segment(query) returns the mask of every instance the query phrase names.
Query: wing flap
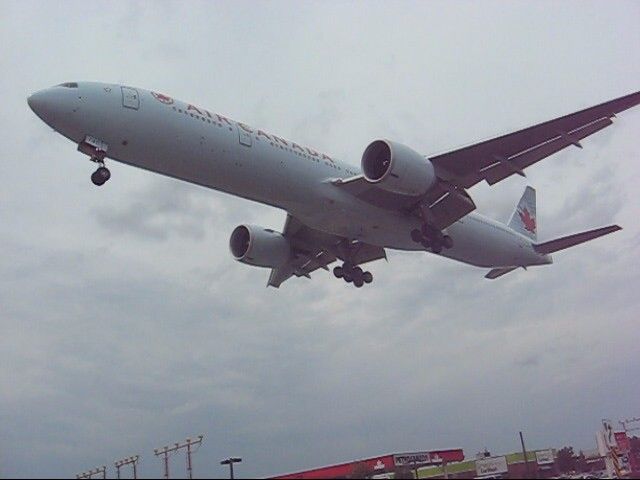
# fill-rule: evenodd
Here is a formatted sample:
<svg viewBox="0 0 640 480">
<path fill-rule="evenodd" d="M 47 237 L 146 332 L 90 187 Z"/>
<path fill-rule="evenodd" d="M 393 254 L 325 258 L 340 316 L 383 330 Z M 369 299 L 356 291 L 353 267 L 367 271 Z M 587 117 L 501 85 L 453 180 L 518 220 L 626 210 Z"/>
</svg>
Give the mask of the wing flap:
<svg viewBox="0 0 640 480">
<path fill-rule="evenodd" d="M 443 229 L 451 225 L 461 218 L 465 216 L 477 207 L 465 190 L 452 188 L 435 202 L 429 206 L 433 220 L 434 225 L 438 228 Z"/>
<path fill-rule="evenodd" d="M 640 103 L 640 91 L 567 115 L 505 135 L 429 158 L 434 165 L 439 176 L 463 187 L 468 188 L 485 179 L 494 183 L 516 172 L 495 158 L 510 159 L 520 170 L 568 146 L 577 144 L 579 140 L 594 133 L 611 124 L 611 117 Z M 499 170 L 491 171 L 494 167 Z"/>
<path fill-rule="evenodd" d="M 555 153 L 569 146 L 574 145 L 580 140 L 585 138 L 605 128 L 613 123 L 609 117 L 599 119 L 592 123 L 570 132 L 566 133 L 560 133 L 554 138 L 546 142 L 516 155 L 508 159 L 519 169 L 522 170 Z M 492 185 L 517 172 L 511 170 L 500 163 L 495 163 L 483 170 L 485 180 Z"/>
</svg>

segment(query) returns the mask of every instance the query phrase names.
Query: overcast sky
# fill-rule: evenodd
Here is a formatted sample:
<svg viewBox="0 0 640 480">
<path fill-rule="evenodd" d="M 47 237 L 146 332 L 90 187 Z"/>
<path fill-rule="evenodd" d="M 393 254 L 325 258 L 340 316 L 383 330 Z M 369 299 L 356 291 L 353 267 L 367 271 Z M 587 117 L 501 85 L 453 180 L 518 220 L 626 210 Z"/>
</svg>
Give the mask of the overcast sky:
<svg viewBox="0 0 640 480">
<path fill-rule="evenodd" d="M 486 281 L 483 270 L 426 254 L 389 252 L 389 261 L 371 265 L 375 283 L 358 290 L 320 270 L 309 279 L 291 279 L 278 290 L 265 288 L 268 272 L 234 262 L 226 246 L 233 227 L 246 222 L 282 229 L 285 212 L 111 162 L 112 180 L 100 189 L 91 184 L 92 163 L 30 112 L 25 99 L 32 92 L 64 81 L 91 80 L 122 83 L 157 90 L 316 148 L 358 165 L 362 149 L 375 137 L 390 137 L 428 155 L 581 109 L 640 89 L 640 3 L 636 2 L 191 2 L 0 2 L 0 252 L 0 477 L 69 476 L 132 454 L 142 454 L 140 472 L 147 477 L 162 474 L 152 449 L 203 433 L 204 445 L 194 458 L 195 475 L 224 475 L 218 460 L 230 455 L 242 456 L 241 475 L 269 475 L 389 452 L 461 446 L 469 458 L 485 447 L 497 454 L 519 450 L 518 430 L 523 430 L 528 448 L 562 447 L 593 448 L 600 419 L 639 416 L 640 209 L 638 200 L 640 108 L 619 115 L 613 127 L 529 169 L 527 180 L 515 176 L 495 186 L 478 185 L 470 191 L 482 213 L 506 221 L 527 182 L 538 188 L 539 237 L 543 240 L 615 222 L 625 230 L 555 256 L 555 264 Z M 172 475 L 185 475 L 183 456 L 172 458 Z"/>
</svg>

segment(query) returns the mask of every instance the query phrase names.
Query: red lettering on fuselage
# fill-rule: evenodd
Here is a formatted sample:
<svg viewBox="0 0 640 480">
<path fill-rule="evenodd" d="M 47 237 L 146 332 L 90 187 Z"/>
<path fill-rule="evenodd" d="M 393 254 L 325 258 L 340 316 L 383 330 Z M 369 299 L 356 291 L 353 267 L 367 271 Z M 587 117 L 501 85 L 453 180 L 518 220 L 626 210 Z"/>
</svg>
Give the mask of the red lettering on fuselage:
<svg viewBox="0 0 640 480">
<path fill-rule="evenodd" d="M 253 130 L 252 130 L 247 126 L 240 122 L 237 122 L 238 126 L 248 133 L 253 133 Z"/>
<path fill-rule="evenodd" d="M 192 104 L 188 104 L 186 110 L 187 114 L 192 111 L 203 117 L 206 115 L 209 118 L 217 118 L 218 122 L 224 122 L 229 126 L 233 126 L 233 122 L 229 119 L 217 113 L 211 114 L 208 110 L 199 108 Z M 320 153 L 308 147 L 303 147 L 294 142 L 290 142 L 293 149 L 297 149 L 303 153 L 307 153 L 313 157 L 319 157 L 330 162 L 335 163 L 331 157 L 323 153 Z M 287 146 L 289 146 L 289 142 L 282 138 L 272 134 L 270 135 L 259 129 L 255 132 L 258 137 L 262 136 L 270 141 Z M 254 131 L 248 126 L 240 122 L 236 122 L 239 128 L 248 133 L 254 133 Z M 153 96 L 159 95 L 154 93 Z"/>
<path fill-rule="evenodd" d="M 228 119 L 225 117 L 218 114 L 215 114 L 215 115 L 219 122 L 224 122 L 228 124 L 226 125 L 232 126 L 232 124 L 229 119 Z"/>
<path fill-rule="evenodd" d="M 285 145 L 286 146 L 288 146 L 288 143 L 283 139 L 279 137 L 272 134 L 272 136 L 275 142 L 277 143 L 279 142 Z"/>
<path fill-rule="evenodd" d="M 194 110 L 200 115 L 202 115 L 202 112 L 195 106 L 191 104 L 190 103 L 187 107 L 187 111 Z"/>
<path fill-rule="evenodd" d="M 258 130 L 257 132 L 257 136 L 263 136 L 270 141 L 271 141 L 271 137 L 263 131 L 262 130 Z"/>
</svg>

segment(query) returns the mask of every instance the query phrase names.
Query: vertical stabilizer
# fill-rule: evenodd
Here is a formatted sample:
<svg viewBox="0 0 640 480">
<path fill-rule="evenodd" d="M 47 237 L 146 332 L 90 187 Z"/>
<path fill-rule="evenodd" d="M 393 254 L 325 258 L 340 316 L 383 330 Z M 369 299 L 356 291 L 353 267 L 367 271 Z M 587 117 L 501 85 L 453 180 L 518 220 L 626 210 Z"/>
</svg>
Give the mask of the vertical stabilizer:
<svg viewBox="0 0 640 480">
<path fill-rule="evenodd" d="M 536 192 L 534 188 L 527 186 L 515 210 L 512 215 L 508 224 L 509 228 L 530 238 L 535 241 L 537 238 L 536 202 Z"/>
</svg>

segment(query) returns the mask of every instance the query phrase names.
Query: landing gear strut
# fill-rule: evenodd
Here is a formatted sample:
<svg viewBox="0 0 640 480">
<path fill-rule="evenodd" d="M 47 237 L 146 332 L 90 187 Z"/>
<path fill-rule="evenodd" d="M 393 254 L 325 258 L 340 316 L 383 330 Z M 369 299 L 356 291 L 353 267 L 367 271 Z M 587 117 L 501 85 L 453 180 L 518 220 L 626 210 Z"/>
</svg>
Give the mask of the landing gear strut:
<svg viewBox="0 0 640 480">
<path fill-rule="evenodd" d="M 98 168 L 91 176 L 91 180 L 94 185 L 100 186 L 107 182 L 111 175 L 109 170 L 105 166 L 104 161 L 108 147 L 107 143 L 94 137 L 87 135 L 78 145 L 78 151 L 79 151 L 89 156 L 91 161 L 98 164 Z"/>
<path fill-rule="evenodd" d="M 362 287 L 366 283 L 368 284 L 372 282 L 373 278 L 372 272 L 364 271 L 359 266 L 352 266 L 350 263 L 346 262 L 341 266 L 334 267 L 333 272 L 337 278 L 341 278 L 348 283 L 353 283 L 358 288 Z"/>
</svg>

